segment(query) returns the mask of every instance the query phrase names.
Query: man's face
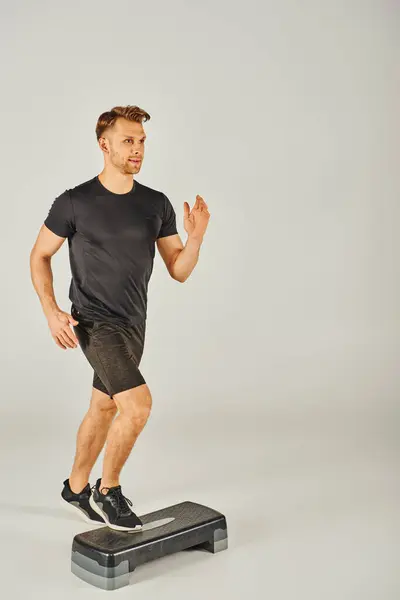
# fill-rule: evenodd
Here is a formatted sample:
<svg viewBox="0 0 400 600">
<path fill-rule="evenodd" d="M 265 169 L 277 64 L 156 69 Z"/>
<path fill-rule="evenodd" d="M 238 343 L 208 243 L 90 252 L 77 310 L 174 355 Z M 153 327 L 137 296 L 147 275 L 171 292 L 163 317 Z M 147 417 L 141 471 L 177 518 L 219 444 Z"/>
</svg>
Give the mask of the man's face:
<svg viewBox="0 0 400 600">
<path fill-rule="evenodd" d="M 113 128 L 108 132 L 105 138 L 109 152 L 108 157 L 109 162 L 124 174 L 135 174 L 139 172 L 141 167 L 144 156 L 146 134 L 141 123 L 130 121 L 120 117 L 115 123 Z"/>
</svg>

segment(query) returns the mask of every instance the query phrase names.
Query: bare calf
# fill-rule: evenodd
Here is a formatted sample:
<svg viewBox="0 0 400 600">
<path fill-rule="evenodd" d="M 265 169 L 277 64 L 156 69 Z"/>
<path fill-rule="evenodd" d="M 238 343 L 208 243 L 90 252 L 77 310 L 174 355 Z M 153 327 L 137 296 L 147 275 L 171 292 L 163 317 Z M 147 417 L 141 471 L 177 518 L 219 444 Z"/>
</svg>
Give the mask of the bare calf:
<svg viewBox="0 0 400 600">
<path fill-rule="evenodd" d="M 119 485 L 119 478 L 121 470 L 127 459 L 137 438 L 147 422 L 151 410 L 152 402 L 152 396 L 146 383 L 116 394 L 113 397 L 117 406 L 119 413 L 113 422 L 109 430 L 103 465 L 102 479 L 100 487 L 111 487 Z"/>
</svg>

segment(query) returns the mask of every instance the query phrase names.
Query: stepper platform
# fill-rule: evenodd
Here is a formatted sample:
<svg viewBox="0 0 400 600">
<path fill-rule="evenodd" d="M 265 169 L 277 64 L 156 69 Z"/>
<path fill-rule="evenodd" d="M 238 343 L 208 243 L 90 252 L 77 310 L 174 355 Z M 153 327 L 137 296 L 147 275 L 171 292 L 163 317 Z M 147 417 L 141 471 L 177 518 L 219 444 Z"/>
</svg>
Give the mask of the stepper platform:
<svg viewBox="0 0 400 600">
<path fill-rule="evenodd" d="M 129 585 L 132 573 L 137 566 L 169 554 L 191 548 L 203 549 L 215 553 L 228 548 L 227 525 L 225 516 L 219 512 L 206 506 L 188 501 L 186 501 L 140 516 L 144 526 L 140 531 L 126 532 L 116 531 L 106 526 L 78 534 L 73 538 L 71 560 L 71 570 L 74 575 L 94 586 L 107 590 L 113 590 Z"/>
</svg>

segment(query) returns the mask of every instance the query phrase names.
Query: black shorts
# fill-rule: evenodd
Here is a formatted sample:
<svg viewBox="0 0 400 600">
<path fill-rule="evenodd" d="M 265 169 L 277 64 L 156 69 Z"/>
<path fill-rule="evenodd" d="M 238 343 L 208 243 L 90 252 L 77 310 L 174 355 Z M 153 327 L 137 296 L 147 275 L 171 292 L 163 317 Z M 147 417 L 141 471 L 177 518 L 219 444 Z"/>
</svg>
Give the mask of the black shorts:
<svg viewBox="0 0 400 600">
<path fill-rule="evenodd" d="M 97 321 L 87 320 L 72 304 L 70 313 L 79 323 L 73 326 L 74 331 L 84 354 L 94 371 L 93 380 L 93 387 L 107 394 L 111 397 L 115 394 L 146 383 L 139 369 L 139 365 L 143 354 L 145 337 L 146 323 L 145 319 L 138 324 L 127 326 L 104 321 Z"/>
</svg>

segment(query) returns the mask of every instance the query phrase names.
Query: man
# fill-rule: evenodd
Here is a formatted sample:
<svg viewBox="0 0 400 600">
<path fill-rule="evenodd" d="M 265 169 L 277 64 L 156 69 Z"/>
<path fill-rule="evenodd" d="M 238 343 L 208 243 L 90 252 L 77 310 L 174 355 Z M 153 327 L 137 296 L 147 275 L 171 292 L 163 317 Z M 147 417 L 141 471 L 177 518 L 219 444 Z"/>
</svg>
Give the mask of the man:
<svg viewBox="0 0 400 600">
<path fill-rule="evenodd" d="M 166 195 L 135 180 L 143 162 L 146 135 L 142 123 L 151 118 L 148 113 L 136 106 L 115 107 L 99 116 L 96 128 L 96 137 L 104 158 L 104 168 L 100 174 L 74 188 L 68 189 L 55 199 L 41 228 L 30 256 L 32 282 L 39 297 L 54 342 L 63 349 L 80 347 L 93 369 L 93 383 L 90 407 L 78 430 L 75 459 L 69 478 L 64 481 L 62 498 L 89 521 L 104 524 L 116 530 L 139 531 L 143 524 L 131 508 L 132 502 L 123 495 L 119 480 L 120 472 L 148 418 L 152 403 L 151 393 L 139 368 L 145 338 L 148 283 L 152 272 L 156 245 L 170 275 L 177 282 L 185 282 L 197 263 L 200 249 L 210 216 L 207 205 L 199 194 L 192 209 L 184 201 L 184 228 L 188 235 L 185 247 L 177 233 L 175 210 Z M 69 290 L 71 314 L 59 308 L 54 296 L 51 258 L 59 249 L 67 238 L 72 278 Z M 90 472 L 107 440 L 102 475 L 91 489 L 89 482 Z"/>
</svg>

